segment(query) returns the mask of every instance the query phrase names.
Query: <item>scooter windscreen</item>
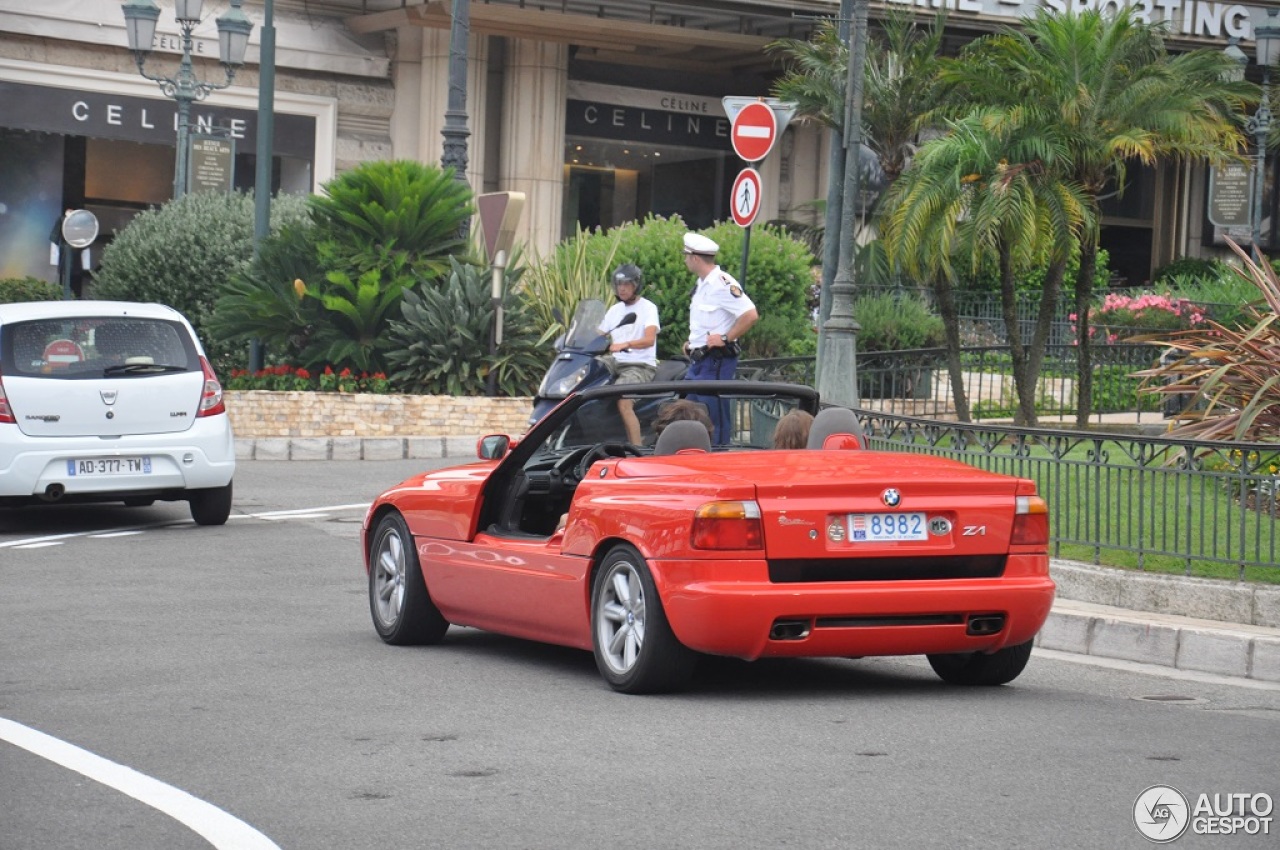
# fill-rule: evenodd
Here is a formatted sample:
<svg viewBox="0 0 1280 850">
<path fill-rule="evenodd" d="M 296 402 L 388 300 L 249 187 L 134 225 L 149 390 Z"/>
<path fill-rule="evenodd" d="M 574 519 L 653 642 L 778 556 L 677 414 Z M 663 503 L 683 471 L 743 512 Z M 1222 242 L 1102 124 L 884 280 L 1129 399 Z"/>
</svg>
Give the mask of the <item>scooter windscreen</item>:
<svg viewBox="0 0 1280 850">
<path fill-rule="evenodd" d="M 567 331 L 563 345 L 563 350 L 577 350 L 588 352 L 607 349 L 607 339 L 598 332 L 606 311 L 605 306 L 600 300 L 588 299 L 579 302 Z"/>
</svg>

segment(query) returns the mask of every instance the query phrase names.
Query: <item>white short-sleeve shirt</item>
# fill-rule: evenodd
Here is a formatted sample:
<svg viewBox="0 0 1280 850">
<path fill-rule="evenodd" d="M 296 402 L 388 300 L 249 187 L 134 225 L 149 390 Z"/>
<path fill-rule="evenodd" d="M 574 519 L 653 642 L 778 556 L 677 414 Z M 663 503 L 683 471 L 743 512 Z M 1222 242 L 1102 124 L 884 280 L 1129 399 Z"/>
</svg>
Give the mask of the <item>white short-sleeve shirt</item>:
<svg viewBox="0 0 1280 850">
<path fill-rule="evenodd" d="M 689 348 L 706 347 L 710 334 L 726 334 L 740 315 L 756 307 L 734 278 L 716 266 L 704 277 L 699 279 L 691 300 L 689 328 Z"/>
<path fill-rule="evenodd" d="M 609 336 L 613 342 L 628 342 L 640 340 L 644 336 L 646 327 L 652 326 L 660 330 L 659 314 L 656 305 L 641 296 L 630 305 L 617 301 L 608 309 L 598 329 L 603 334 L 613 329 Z M 657 366 L 657 348 L 656 344 L 643 349 L 623 350 L 612 353 L 618 363 L 642 363 Z M 616 327 L 628 312 L 636 313 L 636 321 L 626 326 Z"/>
</svg>

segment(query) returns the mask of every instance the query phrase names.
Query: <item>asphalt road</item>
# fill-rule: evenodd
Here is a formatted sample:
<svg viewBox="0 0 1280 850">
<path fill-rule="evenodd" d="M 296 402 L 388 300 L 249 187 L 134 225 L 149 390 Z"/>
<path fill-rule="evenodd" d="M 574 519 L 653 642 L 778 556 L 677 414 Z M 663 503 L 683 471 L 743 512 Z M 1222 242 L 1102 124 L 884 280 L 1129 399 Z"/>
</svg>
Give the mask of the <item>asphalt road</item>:
<svg viewBox="0 0 1280 850">
<path fill-rule="evenodd" d="M 1149 785 L 1168 784 L 1188 795 L 1280 793 L 1280 690 L 1159 670 L 1110 669 L 1054 653 L 1037 652 L 1023 676 L 1003 689 L 945 687 L 920 658 L 706 664 L 690 692 L 662 697 L 622 697 L 602 684 L 589 654 L 454 628 L 442 646 L 406 649 L 382 645 L 371 628 L 357 540 L 364 505 L 379 490 L 432 462 L 245 462 L 237 473 L 234 517 L 224 528 L 195 527 L 183 503 L 136 509 L 106 506 L 0 512 L 0 849 L 183 850 L 187 848 L 636 847 L 657 848 L 903 848 L 1148 847 L 1132 820 L 1135 800 Z M 1275 847 L 1274 813 L 1270 836 L 1182 836 L 1177 847 Z"/>
</svg>

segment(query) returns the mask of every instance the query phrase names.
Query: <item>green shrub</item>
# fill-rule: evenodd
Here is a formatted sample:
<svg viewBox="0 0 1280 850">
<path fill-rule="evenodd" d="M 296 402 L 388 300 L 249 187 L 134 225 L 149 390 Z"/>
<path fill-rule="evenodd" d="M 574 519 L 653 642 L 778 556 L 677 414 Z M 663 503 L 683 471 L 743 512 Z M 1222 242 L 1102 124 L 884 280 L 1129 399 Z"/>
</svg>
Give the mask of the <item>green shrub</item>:
<svg viewBox="0 0 1280 850">
<path fill-rule="evenodd" d="M 29 277 L 0 279 L 0 303 L 10 303 L 58 300 L 62 299 L 63 291 L 59 285 L 28 276 Z"/>
<path fill-rule="evenodd" d="M 402 392 L 444 395 L 484 395 L 490 371 L 494 371 L 497 392 L 506 396 L 532 396 L 545 371 L 549 357 L 541 342 L 541 334 L 523 298 L 513 294 L 518 283 L 508 271 L 503 299 L 503 341 L 495 354 L 488 353 L 488 342 L 494 318 L 491 296 L 491 270 L 451 260 L 451 274 L 439 285 L 422 284 L 405 291 L 401 305 L 402 320 L 392 320 L 389 325 L 390 349 L 386 357 L 394 369 L 390 378 L 393 387 Z"/>
<path fill-rule="evenodd" d="M 854 318 L 860 326 L 856 343 L 859 351 L 890 351 L 940 347 L 944 342 L 944 325 L 942 319 L 932 312 L 927 302 L 920 297 L 909 295 L 901 296 L 891 293 L 863 295 L 855 300 L 853 307 Z"/>
<path fill-rule="evenodd" d="M 1200 280 L 1218 280 L 1230 271 L 1229 265 L 1215 258 L 1182 257 L 1172 261 L 1156 270 L 1152 277 L 1152 287 L 1159 289 L 1174 289 L 1172 282 L 1175 278 L 1184 283 Z"/>
<path fill-rule="evenodd" d="M 531 320 L 551 339 L 564 332 L 580 300 L 598 299 L 610 304 L 613 297 L 609 283 L 612 270 L 618 263 L 614 262 L 621 230 L 614 230 L 608 238 L 598 238 L 589 232 L 578 229 L 574 236 L 559 243 L 549 257 L 535 262 L 523 277 L 519 293 L 530 313 Z"/>
<path fill-rule="evenodd" d="M 253 255 L 254 205 L 251 194 L 207 192 L 188 194 L 161 207 L 138 214 L 106 247 L 91 293 L 93 298 L 163 303 L 176 308 L 189 319 L 197 331 L 216 370 L 222 375 L 247 364 L 247 351 L 235 341 L 205 328 L 223 284 L 245 271 Z M 283 195 L 272 202 L 272 228 L 305 216 L 305 198 Z"/>
<path fill-rule="evenodd" d="M 1178 296 L 1203 307 L 1205 315 L 1210 319 L 1229 328 L 1239 328 L 1253 325 L 1253 319 L 1247 309 L 1247 305 L 1260 303 L 1256 285 L 1236 267 L 1226 263 L 1217 263 L 1214 276 L 1168 276 L 1164 278 L 1165 288 Z"/>
<path fill-rule="evenodd" d="M 747 274 L 743 287 L 754 302 L 761 318 L 742 340 L 744 358 L 813 354 L 817 348 L 807 301 L 813 258 L 806 246 L 775 227 L 759 226 L 753 228 Z M 662 325 L 658 348 L 659 356 L 665 358 L 679 354 L 688 335 L 689 305 L 696 279 L 689 273 L 682 255 L 683 237 L 688 229 L 677 215 L 667 219 L 650 215 L 640 222 L 630 222 L 606 233 L 593 233 L 587 250 L 600 266 L 599 259 L 612 253 L 613 264 L 634 263 L 643 270 L 645 281 L 644 295 L 657 305 Z M 741 261 L 744 230 L 731 222 L 700 231 L 720 245 L 717 261 L 725 272 L 741 280 Z M 600 282 L 607 293 L 607 277 Z"/>
</svg>

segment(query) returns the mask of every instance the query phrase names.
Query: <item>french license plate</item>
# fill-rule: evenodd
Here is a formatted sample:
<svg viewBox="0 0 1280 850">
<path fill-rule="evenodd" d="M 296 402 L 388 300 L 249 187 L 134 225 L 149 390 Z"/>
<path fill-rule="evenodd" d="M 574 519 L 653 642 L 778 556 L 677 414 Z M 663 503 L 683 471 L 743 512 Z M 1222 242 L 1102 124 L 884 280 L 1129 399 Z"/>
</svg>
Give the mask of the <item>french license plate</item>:
<svg viewBox="0 0 1280 850">
<path fill-rule="evenodd" d="M 885 542 L 927 540 L 927 525 L 926 514 L 922 512 L 887 512 L 885 513 L 857 513 L 848 515 L 849 539 L 854 542 Z"/>
<path fill-rule="evenodd" d="M 152 463 L 149 455 L 140 457 L 130 457 L 87 459 L 72 459 L 67 461 L 67 471 L 69 476 L 101 476 L 143 474 L 150 474 L 152 470 Z"/>
</svg>

